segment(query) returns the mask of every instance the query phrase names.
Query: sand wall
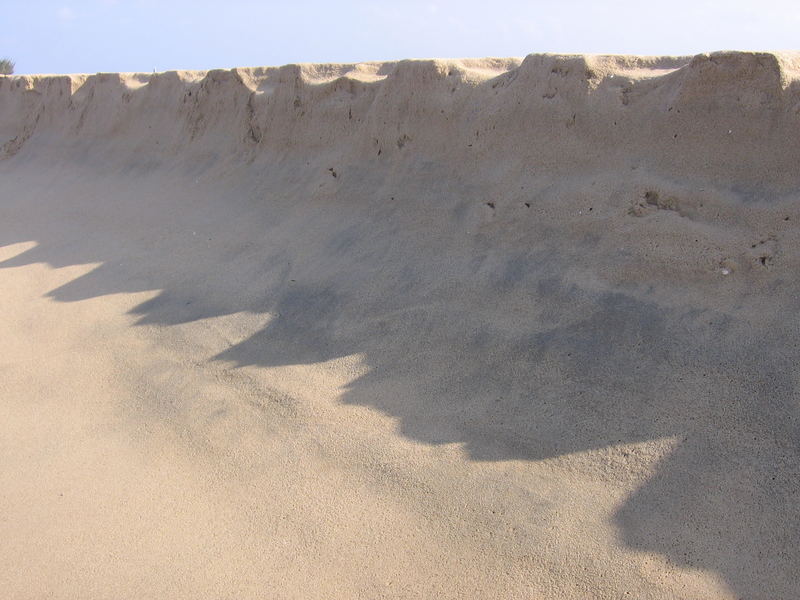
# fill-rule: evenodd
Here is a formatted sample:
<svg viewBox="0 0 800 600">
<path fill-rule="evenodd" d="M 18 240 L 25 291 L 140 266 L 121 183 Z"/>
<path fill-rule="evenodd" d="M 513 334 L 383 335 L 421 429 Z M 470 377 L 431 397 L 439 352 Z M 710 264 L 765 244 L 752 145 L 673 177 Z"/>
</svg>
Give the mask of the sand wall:
<svg viewBox="0 0 800 600">
<path fill-rule="evenodd" d="M 797 56 L 761 53 L 719 53 L 686 58 L 531 55 L 524 59 L 454 60 L 424 60 L 348 65 L 290 65 L 278 68 L 241 68 L 228 71 L 5 77 L 0 80 L 3 102 L 0 117 L 4 156 L 15 155 L 26 143 L 36 155 L 69 151 L 77 158 L 158 161 L 179 157 L 186 161 L 250 161 L 333 155 L 341 162 L 402 160 L 410 154 L 420 158 L 475 164 L 498 152 L 516 168 L 526 165 L 555 169 L 639 167 L 674 176 L 718 179 L 734 184 L 785 189 L 797 184 L 798 122 L 800 99 Z M 764 143 L 776 135 L 784 142 L 778 145 Z"/>
<path fill-rule="evenodd" d="M 6 438 L 5 507 L 19 525 L 6 525 L 16 567 L 4 573 L 6 588 L 68 596 L 109 585 L 127 593 L 251 597 L 271 589 L 277 597 L 632 597 L 796 598 L 800 556 L 800 413 L 798 385 L 800 283 L 800 58 L 790 54 L 726 52 L 682 58 L 531 55 L 523 59 L 431 60 L 162 73 L 0 77 L 0 276 L 7 294 L 6 415 L 15 426 Z M 100 502 L 93 494 L 64 514 L 27 465 L 94 445 L 110 447 L 108 472 L 72 466 L 40 467 L 54 481 L 66 472 L 84 494 L 95 486 L 119 494 Z M 44 580 L 24 564 L 47 565 L 66 551 L 69 557 Z M 113 529 L 117 555 L 87 531 Z M 162 519 L 159 535 L 137 529 L 144 514 Z M 121 484 L 117 462 L 143 466 Z M 34 437 L 39 422 L 71 432 Z M 185 516 L 202 515 L 208 527 L 193 531 Z M 205 560 L 218 566 L 198 578 Z"/>
</svg>

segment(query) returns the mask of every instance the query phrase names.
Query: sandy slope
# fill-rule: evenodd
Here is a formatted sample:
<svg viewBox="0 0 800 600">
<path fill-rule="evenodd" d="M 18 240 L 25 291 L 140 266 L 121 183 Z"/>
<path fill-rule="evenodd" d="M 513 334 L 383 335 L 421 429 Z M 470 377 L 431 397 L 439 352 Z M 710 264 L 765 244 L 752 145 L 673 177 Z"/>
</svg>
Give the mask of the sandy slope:
<svg viewBox="0 0 800 600">
<path fill-rule="evenodd" d="M 0 78 L 0 394 L 0 588 L 8 598 L 397 598 L 797 598 L 800 585 L 800 435 L 798 385 L 800 283 L 800 57 L 788 54 L 719 53 L 683 58 L 529 56 L 525 58 L 292 66 L 225 71 Z"/>
</svg>

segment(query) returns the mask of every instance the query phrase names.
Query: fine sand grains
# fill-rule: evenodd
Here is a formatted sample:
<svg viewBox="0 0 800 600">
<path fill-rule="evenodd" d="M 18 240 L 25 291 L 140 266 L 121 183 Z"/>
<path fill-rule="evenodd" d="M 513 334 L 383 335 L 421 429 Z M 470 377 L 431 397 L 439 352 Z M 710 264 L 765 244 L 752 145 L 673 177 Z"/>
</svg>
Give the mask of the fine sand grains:
<svg viewBox="0 0 800 600">
<path fill-rule="evenodd" d="M 727 52 L 685 57 L 531 55 L 522 59 L 431 60 L 162 73 L 0 77 L 0 588 L 8 598 L 701 598 L 796 599 L 800 566 L 800 433 L 798 395 L 800 264 L 800 63 L 794 54 Z"/>
</svg>

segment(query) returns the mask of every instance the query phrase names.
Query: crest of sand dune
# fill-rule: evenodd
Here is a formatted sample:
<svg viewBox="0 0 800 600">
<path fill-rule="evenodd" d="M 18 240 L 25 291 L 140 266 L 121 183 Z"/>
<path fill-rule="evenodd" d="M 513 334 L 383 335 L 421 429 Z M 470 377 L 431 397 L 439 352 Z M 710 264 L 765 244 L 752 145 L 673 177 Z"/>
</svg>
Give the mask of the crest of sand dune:
<svg viewBox="0 0 800 600">
<path fill-rule="evenodd" d="M 0 77 L 0 588 L 8 598 L 798 598 L 800 522 L 800 321 L 800 54 L 725 52 L 686 57 L 531 55 L 523 59 L 430 60 L 163 73 Z"/>
</svg>

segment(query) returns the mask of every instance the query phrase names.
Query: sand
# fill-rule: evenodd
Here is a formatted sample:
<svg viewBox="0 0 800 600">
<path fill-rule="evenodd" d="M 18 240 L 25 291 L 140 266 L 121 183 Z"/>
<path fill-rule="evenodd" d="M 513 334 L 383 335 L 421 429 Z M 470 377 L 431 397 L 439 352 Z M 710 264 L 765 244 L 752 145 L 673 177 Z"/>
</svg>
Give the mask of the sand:
<svg viewBox="0 0 800 600">
<path fill-rule="evenodd" d="M 531 55 L 523 59 L 431 60 L 162 73 L 0 77 L 0 587 L 5 598 L 698 598 L 797 599 L 800 568 L 800 320 L 800 54 L 726 52 L 685 57 Z"/>
</svg>

